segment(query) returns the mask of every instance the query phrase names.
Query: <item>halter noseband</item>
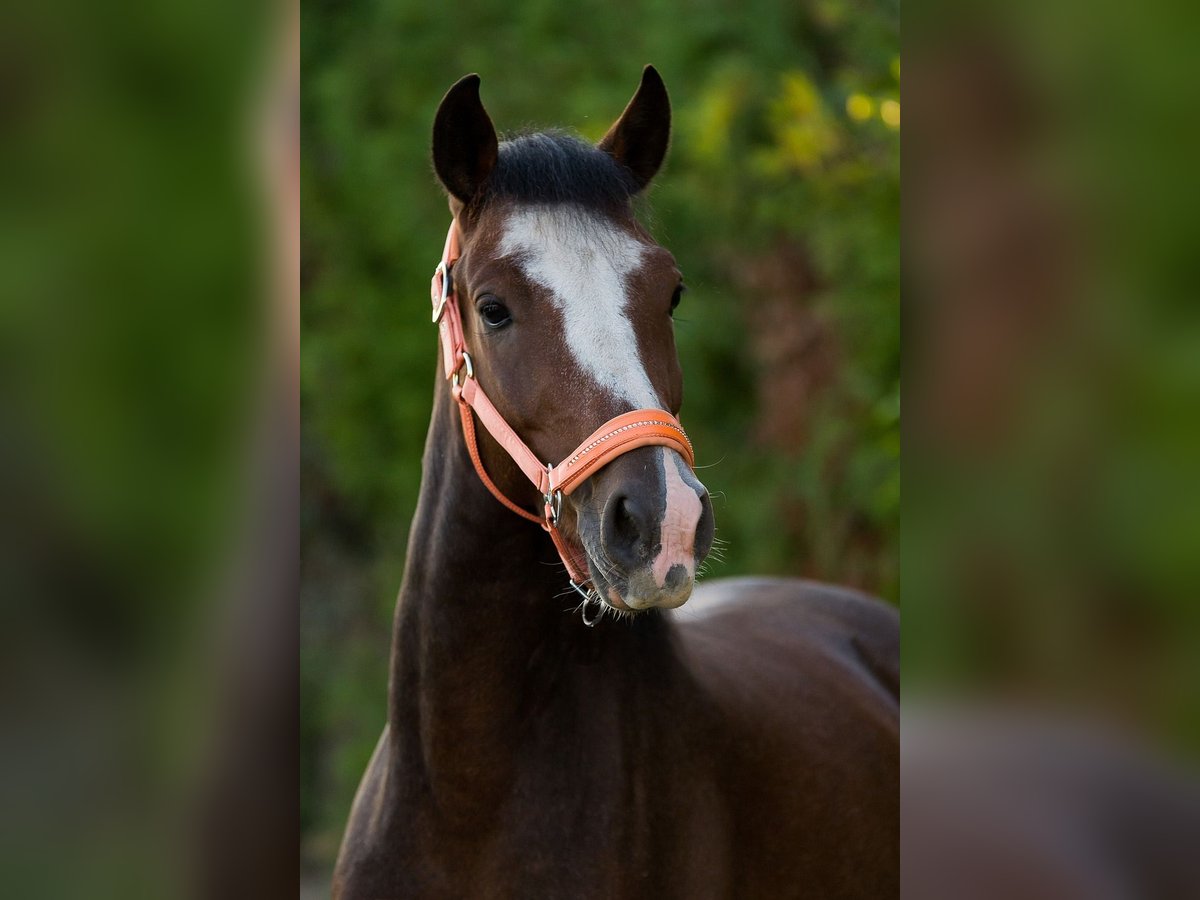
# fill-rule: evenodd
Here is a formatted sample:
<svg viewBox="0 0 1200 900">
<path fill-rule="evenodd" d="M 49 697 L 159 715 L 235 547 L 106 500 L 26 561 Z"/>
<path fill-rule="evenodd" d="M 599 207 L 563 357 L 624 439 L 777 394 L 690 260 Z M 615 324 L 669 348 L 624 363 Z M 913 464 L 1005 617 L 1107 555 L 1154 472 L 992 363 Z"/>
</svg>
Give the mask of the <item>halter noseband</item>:
<svg viewBox="0 0 1200 900">
<path fill-rule="evenodd" d="M 600 618 L 587 619 L 588 605 L 605 603 L 590 585 L 586 572 L 587 559 L 581 560 L 561 536 L 558 525 L 563 497 L 571 494 L 584 480 L 620 455 L 643 446 L 660 445 L 675 449 L 694 468 L 693 448 L 678 420 L 669 412 L 659 409 L 639 409 L 614 417 L 588 436 L 559 465 L 543 464 L 502 417 L 476 380 L 471 357 L 466 349 L 460 309 L 450 270 L 461 254 L 457 223 L 452 219 L 441 258 L 432 280 L 433 323 L 438 325 L 445 376 L 451 383 L 451 392 L 459 407 L 465 444 L 478 476 L 494 497 L 512 512 L 543 527 L 549 534 L 568 572 L 571 587 L 585 599 L 582 608 L 584 623 L 591 626 Z M 527 511 L 505 496 L 487 474 L 480 457 L 475 432 L 475 416 L 508 454 L 543 497 L 544 509 L 542 517 Z"/>
</svg>

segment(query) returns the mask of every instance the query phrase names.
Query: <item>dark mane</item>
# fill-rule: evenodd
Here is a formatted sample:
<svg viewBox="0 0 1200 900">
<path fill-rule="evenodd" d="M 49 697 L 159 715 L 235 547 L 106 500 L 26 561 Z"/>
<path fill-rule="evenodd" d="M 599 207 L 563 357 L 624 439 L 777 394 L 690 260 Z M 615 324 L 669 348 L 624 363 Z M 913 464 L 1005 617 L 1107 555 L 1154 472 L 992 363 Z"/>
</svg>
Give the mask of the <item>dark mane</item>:
<svg viewBox="0 0 1200 900">
<path fill-rule="evenodd" d="M 636 192 L 637 186 L 631 174 L 606 153 L 567 132 L 552 130 L 515 136 L 500 142 L 498 160 L 487 184 L 485 200 L 503 198 L 525 203 L 569 203 L 606 208 L 623 205 Z"/>
</svg>

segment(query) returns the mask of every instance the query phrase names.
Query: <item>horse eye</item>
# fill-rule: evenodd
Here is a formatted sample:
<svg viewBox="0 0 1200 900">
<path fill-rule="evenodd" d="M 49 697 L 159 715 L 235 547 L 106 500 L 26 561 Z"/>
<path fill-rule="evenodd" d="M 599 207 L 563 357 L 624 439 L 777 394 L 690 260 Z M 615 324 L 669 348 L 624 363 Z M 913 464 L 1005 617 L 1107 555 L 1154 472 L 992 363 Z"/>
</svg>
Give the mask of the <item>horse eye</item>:
<svg viewBox="0 0 1200 900">
<path fill-rule="evenodd" d="M 492 328 L 499 328 L 511 323 L 511 316 L 506 306 L 495 299 L 489 299 L 479 307 L 480 314 L 486 324 Z"/>
<path fill-rule="evenodd" d="M 670 312 L 673 314 L 676 309 L 679 305 L 681 301 L 683 293 L 686 291 L 686 287 L 682 282 L 675 287 L 670 304 Z"/>
</svg>

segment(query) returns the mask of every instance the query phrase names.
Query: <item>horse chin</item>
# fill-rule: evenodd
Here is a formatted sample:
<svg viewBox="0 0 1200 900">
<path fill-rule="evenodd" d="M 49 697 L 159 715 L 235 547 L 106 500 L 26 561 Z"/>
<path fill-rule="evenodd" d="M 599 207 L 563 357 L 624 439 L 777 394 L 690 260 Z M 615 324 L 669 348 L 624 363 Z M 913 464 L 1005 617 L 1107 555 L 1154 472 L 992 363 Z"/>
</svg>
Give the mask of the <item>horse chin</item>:
<svg viewBox="0 0 1200 900">
<path fill-rule="evenodd" d="M 639 610 L 654 608 L 663 609 L 674 609 L 680 607 L 691 597 L 694 582 L 689 578 L 671 587 L 659 585 L 653 575 L 652 570 L 648 567 L 631 575 L 628 581 L 624 601 L 630 609 Z"/>
</svg>

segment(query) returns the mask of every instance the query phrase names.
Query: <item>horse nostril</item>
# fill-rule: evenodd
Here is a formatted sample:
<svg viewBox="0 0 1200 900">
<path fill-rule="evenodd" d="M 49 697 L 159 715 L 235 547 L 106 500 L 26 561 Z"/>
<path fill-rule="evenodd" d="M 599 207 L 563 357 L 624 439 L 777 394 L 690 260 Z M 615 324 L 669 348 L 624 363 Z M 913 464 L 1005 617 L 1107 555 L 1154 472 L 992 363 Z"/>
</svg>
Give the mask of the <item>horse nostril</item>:
<svg viewBox="0 0 1200 900">
<path fill-rule="evenodd" d="M 691 579 L 691 574 L 687 568 L 681 564 L 675 564 L 668 571 L 664 584 L 665 589 L 669 591 L 677 591 Z"/>
<path fill-rule="evenodd" d="M 617 500 L 614 516 L 614 526 L 618 534 L 623 538 L 633 540 L 637 538 L 637 525 L 632 501 L 627 497 L 622 497 Z"/>
<path fill-rule="evenodd" d="M 605 548 L 611 558 L 627 567 L 633 567 L 647 561 L 651 557 L 650 545 L 657 535 L 640 501 L 629 495 L 622 495 L 611 499 L 605 510 L 603 534 Z"/>
</svg>

